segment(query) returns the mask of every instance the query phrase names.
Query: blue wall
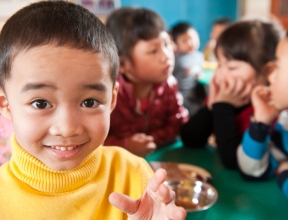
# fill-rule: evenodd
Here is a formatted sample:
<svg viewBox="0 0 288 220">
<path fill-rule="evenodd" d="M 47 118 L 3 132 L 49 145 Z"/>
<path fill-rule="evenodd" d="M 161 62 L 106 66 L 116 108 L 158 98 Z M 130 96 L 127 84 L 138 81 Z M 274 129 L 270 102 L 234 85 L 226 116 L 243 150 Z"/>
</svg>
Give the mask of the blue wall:
<svg viewBox="0 0 288 220">
<path fill-rule="evenodd" d="M 187 21 L 194 25 L 200 36 L 201 46 L 201 50 L 205 44 L 208 40 L 213 21 L 218 18 L 223 16 L 228 17 L 233 20 L 237 20 L 237 0 L 121 0 L 121 6 L 145 7 L 154 11 L 158 13 L 165 21 L 168 28 L 169 28 L 173 25 L 179 21 Z"/>
</svg>

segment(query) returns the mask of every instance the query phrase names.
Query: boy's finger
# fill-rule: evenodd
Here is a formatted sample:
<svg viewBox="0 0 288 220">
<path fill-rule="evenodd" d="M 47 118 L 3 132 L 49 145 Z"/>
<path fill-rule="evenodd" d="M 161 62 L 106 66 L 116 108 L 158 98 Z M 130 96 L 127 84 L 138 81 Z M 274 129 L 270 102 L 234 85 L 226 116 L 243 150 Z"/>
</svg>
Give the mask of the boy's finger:
<svg viewBox="0 0 288 220">
<path fill-rule="evenodd" d="M 236 81 L 233 77 L 229 78 L 227 80 L 227 90 L 232 93 L 233 91 L 234 93 Z"/>
<path fill-rule="evenodd" d="M 150 180 L 147 187 L 148 188 L 154 192 L 156 192 L 161 184 L 165 181 L 167 174 L 165 170 L 161 168 L 157 170 L 154 175 Z"/>
<path fill-rule="evenodd" d="M 186 218 L 187 213 L 184 208 L 180 207 L 178 207 L 173 203 L 171 203 L 166 206 L 166 214 L 167 212 L 166 216 L 168 219 L 179 220 L 185 220 Z"/>
<path fill-rule="evenodd" d="M 157 192 L 158 196 L 158 197 L 160 200 L 162 202 L 166 204 L 170 203 L 170 202 L 174 201 L 175 197 L 175 192 L 169 189 L 167 185 L 161 184 Z"/>
<path fill-rule="evenodd" d="M 151 149 L 155 150 L 157 146 L 156 145 L 154 142 L 149 142 L 151 143 L 148 143 L 147 147 L 149 148 L 147 149 Z"/>
<path fill-rule="evenodd" d="M 242 93 L 245 89 L 245 84 L 243 80 L 240 79 L 236 81 L 235 90 L 235 94 L 238 95 Z"/>
<path fill-rule="evenodd" d="M 241 97 L 243 97 L 250 96 L 252 89 L 252 85 L 251 84 L 247 84 L 243 92 L 242 91 Z"/>
<path fill-rule="evenodd" d="M 109 198 L 109 202 L 114 206 L 123 212 L 128 214 L 132 214 L 136 213 L 138 207 L 137 203 L 138 205 L 137 201 L 132 200 L 131 198 L 125 195 L 115 192 L 114 192 L 110 194 Z"/>
</svg>

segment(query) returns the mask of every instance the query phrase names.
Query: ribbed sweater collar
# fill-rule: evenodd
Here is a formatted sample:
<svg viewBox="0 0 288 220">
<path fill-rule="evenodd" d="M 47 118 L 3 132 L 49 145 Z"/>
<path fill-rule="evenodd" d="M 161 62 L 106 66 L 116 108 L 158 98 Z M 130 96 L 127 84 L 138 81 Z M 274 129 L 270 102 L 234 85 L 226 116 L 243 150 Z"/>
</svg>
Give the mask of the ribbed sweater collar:
<svg viewBox="0 0 288 220">
<path fill-rule="evenodd" d="M 80 166 L 72 170 L 64 171 L 56 171 L 51 169 L 44 164 L 36 158 L 30 154 L 25 151 L 18 143 L 13 134 L 11 139 L 12 153 L 13 151 L 12 157 L 10 161 L 10 165 L 12 173 L 20 180 L 28 185 L 35 190 L 40 191 L 44 193 L 55 194 L 59 194 L 64 193 L 75 190 L 81 187 L 86 184 L 94 178 L 99 168 L 101 157 L 102 151 L 102 147 L 99 147 L 90 154 L 83 162 Z"/>
</svg>

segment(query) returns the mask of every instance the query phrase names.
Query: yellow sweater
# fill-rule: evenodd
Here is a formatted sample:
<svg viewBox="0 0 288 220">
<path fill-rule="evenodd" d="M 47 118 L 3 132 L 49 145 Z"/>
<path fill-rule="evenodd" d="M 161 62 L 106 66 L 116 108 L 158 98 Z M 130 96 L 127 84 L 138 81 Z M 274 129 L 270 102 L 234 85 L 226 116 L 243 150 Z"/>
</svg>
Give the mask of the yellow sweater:
<svg viewBox="0 0 288 220">
<path fill-rule="evenodd" d="M 29 220 L 67 220 L 88 220 L 92 219 L 103 220 L 118 220 L 127 219 L 127 215 L 122 213 L 111 205 L 108 200 L 110 193 L 116 191 L 127 195 L 134 199 L 140 198 L 147 184 L 153 173 L 150 167 L 143 159 L 133 155 L 121 148 L 113 147 L 103 147 L 101 146 L 91 153 L 79 167 L 68 171 L 56 171 L 52 170 L 20 147 L 14 137 L 12 137 L 12 157 L 10 162 L 6 163 L 0 167 L 0 219 L 3 220 Z"/>
</svg>

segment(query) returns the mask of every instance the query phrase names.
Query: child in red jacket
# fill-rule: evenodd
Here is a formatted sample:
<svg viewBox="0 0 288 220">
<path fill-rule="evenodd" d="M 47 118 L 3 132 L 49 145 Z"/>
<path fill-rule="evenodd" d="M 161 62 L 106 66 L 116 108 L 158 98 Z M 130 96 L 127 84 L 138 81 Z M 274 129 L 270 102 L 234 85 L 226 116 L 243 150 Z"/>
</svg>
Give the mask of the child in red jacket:
<svg viewBox="0 0 288 220">
<path fill-rule="evenodd" d="M 121 8 L 117 10 L 108 18 L 107 25 L 115 39 L 120 59 L 120 73 L 118 79 L 119 84 L 120 84 L 116 107 L 112 113 L 109 133 L 104 145 L 115 145 L 124 147 L 134 154 L 144 157 L 155 150 L 158 147 L 174 142 L 180 130 L 181 126 L 188 118 L 188 112 L 182 105 L 182 97 L 179 92 L 176 79 L 171 75 L 174 67 L 174 57 L 173 50 L 169 35 L 165 30 L 165 26 L 163 20 L 155 13 L 146 9 Z"/>
</svg>

